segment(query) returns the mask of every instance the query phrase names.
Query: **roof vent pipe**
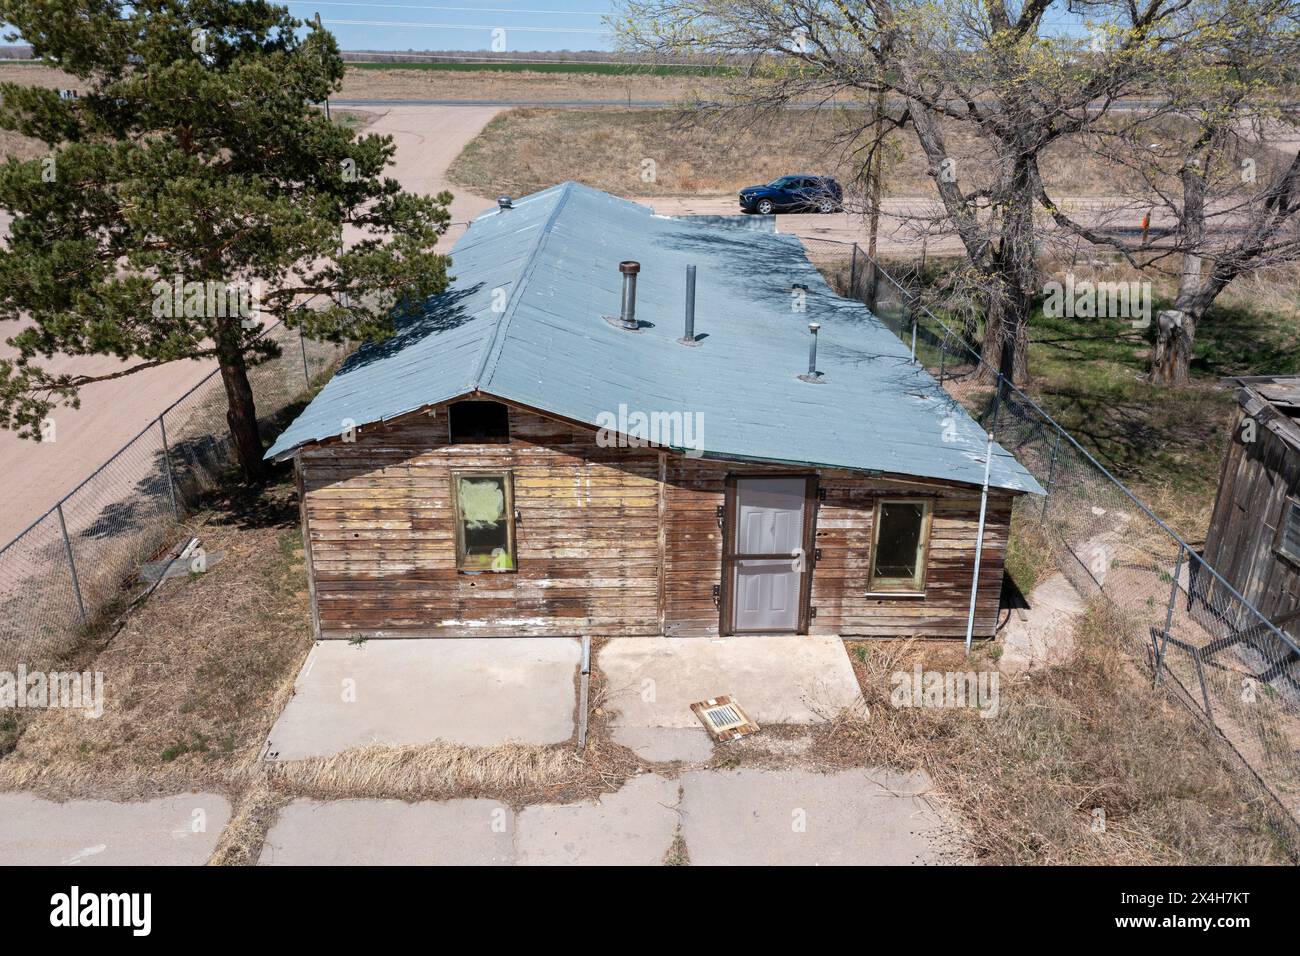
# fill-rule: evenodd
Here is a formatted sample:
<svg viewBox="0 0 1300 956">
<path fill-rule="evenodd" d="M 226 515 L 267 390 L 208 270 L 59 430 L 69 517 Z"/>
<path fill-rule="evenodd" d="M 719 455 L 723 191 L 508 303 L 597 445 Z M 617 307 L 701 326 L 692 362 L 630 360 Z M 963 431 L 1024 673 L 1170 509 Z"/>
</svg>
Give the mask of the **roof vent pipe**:
<svg viewBox="0 0 1300 956">
<path fill-rule="evenodd" d="M 685 328 L 683 337 L 677 340 L 681 344 L 687 346 L 696 346 L 700 344 L 696 338 L 694 332 L 696 273 L 696 265 L 688 265 L 686 275 L 685 320 Z"/>
<path fill-rule="evenodd" d="M 508 210 L 513 208 L 513 199 L 508 195 L 500 195 L 497 200 L 499 210 L 503 211 Z"/>
<path fill-rule="evenodd" d="M 637 275 L 640 269 L 640 264 L 635 261 L 620 261 L 619 270 L 623 274 L 622 302 L 619 322 L 622 328 L 629 330 L 637 330 L 639 326 L 635 315 Z"/>
<path fill-rule="evenodd" d="M 824 377 L 817 369 L 817 343 L 820 324 L 815 322 L 810 322 L 808 326 L 811 336 L 809 352 L 808 370 L 806 374 L 797 376 L 802 381 L 815 384 L 819 384 L 825 381 Z"/>
</svg>

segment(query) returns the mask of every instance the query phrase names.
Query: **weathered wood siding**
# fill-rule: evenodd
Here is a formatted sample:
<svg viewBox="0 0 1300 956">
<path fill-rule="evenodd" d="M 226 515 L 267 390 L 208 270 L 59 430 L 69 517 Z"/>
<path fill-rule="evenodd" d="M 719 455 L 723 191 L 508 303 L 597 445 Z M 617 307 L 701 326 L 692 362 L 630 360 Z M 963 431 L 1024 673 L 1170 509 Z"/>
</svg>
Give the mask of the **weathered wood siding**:
<svg viewBox="0 0 1300 956">
<path fill-rule="evenodd" d="M 363 428 L 354 443 L 339 442 L 302 451 L 307 520 L 322 636 L 363 632 L 393 635 L 468 635 L 653 634 L 659 632 L 659 454 L 654 451 L 597 447 L 592 433 L 513 409 L 510 445 L 449 445 L 445 408 L 382 428 Z M 513 473 L 518 572 L 501 574 L 462 574 L 456 570 L 451 484 L 452 469 L 510 469 Z"/>
<path fill-rule="evenodd" d="M 512 408 L 509 445 L 449 445 L 445 408 L 382 427 L 368 426 L 352 441 L 305 448 L 299 455 L 306 531 L 321 636 L 468 636 L 718 634 L 719 615 L 712 589 L 721 583 L 722 533 L 716 514 L 724 502 L 726 475 L 792 471 L 703 461 L 650 449 L 600 448 L 592 431 Z M 818 477 L 825 494 L 816 511 L 816 545 L 823 553 L 813 570 L 813 633 L 874 636 L 964 637 L 979 503 L 979 491 L 920 482 L 893 482 L 822 469 Z M 513 471 L 518 571 L 500 574 L 465 574 L 456 572 L 450 472 L 469 469 Z M 925 597 L 866 597 L 875 501 L 880 495 L 933 498 L 933 520 Z M 975 634 L 989 637 L 995 629 L 1012 496 L 998 492 L 990 500 Z"/>
<path fill-rule="evenodd" d="M 1287 497 L 1300 495 L 1300 453 L 1263 424 L 1256 428 L 1253 443 L 1242 442 L 1243 411 L 1238 417 L 1222 471 L 1220 485 L 1204 551 L 1204 559 L 1268 619 L 1277 620 L 1300 610 L 1300 567 L 1277 551 L 1279 527 Z M 1223 611 L 1232 609 L 1235 599 L 1215 588 L 1207 591 L 1207 598 Z M 1300 625 L 1293 621 L 1285 625 L 1289 633 L 1300 635 Z"/>
<path fill-rule="evenodd" d="M 867 478 L 849 472 L 821 469 L 816 473 L 824 499 L 816 505 L 815 545 L 822 553 L 813 570 L 811 602 L 816 614 L 809 627 L 810 633 L 849 636 L 965 637 L 980 497 L 978 490 Z M 711 589 L 720 581 L 723 540 L 716 516 L 725 499 L 726 474 L 788 473 L 791 469 L 733 466 L 672 456 L 667 467 L 667 536 L 671 546 L 666 561 L 667 633 L 685 635 L 717 634 L 719 620 Z M 924 597 L 866 597 L 875 507 L 878 497 L 932 498 L 933 518 Z M 1012 499 L 1007 493 L 991 495 L 987 516 L 975 634 L 985 638 L 995 631 Z"/>
</svg>

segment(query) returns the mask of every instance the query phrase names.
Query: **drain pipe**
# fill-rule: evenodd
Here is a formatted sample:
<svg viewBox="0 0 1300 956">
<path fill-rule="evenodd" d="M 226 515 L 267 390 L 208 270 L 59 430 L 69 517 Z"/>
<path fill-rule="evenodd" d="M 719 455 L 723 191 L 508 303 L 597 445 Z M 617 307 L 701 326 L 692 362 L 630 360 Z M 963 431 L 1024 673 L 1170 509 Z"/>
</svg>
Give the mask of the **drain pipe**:
<svg viewBox="0 0 1300 956">
<path fill-rule="evenodd" d="M 584 635 L 582 639 L 582 651 L 580 677 L 579 712 L 579 721 L 576 751 L 580 752 L 584 750 L 587 736 L 588 724 L 589 681 L 590 669 L 590 635 Z"/>
<path fill-rule="evenodd" d="M 971 650 L 973 635 L 973 627 L 977 600 L 979 576 L 981 568 L 983 539 L 985 527 L 991 468 L 993 441 L 993 430 L 996 426 L 997 410 L 995 405 L 993 420 L 987 434 L 985 464 L 978 521 L 977 538 L 974 569 L 971 586 L 967 627 L 965 639 L 965 649 L 968 656 Z"/>
</svg>

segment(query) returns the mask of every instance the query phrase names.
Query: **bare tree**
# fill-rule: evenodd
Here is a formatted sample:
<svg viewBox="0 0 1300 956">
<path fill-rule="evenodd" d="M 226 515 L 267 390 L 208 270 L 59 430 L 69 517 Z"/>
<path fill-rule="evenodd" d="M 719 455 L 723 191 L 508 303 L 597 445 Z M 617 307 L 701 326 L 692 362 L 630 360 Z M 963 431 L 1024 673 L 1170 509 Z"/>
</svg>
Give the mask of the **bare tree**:
<svg viewBox="0 0 1300 956">
<path fill-rule="evenodd" d="M 1027 377 L 1027 326 L 1041 287 L 1036 245 L 1043 229 L 1034 214 L 1044 199 L 1037 158 L 1052 144 L 1095 125 L 1123 97 L 1148 94 L 1196 32 L 1182 14 L 1194 0 L 1147 0 L 1143 3 L 1100 0 L 674 0 L 628 0 L 619 28 L 630 49 L 664 55 L 711 53 L 727 62 L 747 62 L 729 91 L 731 107 L 756 113 L 797 104 L 856 97 L 868 106 L 883 95 L 886 115 L 878 123 L 875 109 L 864 109 L 853 133 L 864 181 L 887 137 L 906 129 L 918 140 L 938 196 L 937 206 L 914 213 L 927 229 L 957 234 L 969 264 L 965 276 L 984 303 L 983 354 L 987 364 L 1018 383 Z M 959 168 L 948 141 L 957 132 L 980 141 L 987 158 L 974 169 Z M 1068 12 L 1096 18 L 1091 36 L 1056 29 L 1047 14 Z"/>
<path fill-rule="evenodd" d="M 1115 130 L 1091 129 L 1094 145 L 1117 164 L 1137 174 L 1131 206 L 1146 207 L 1173 226 L 1168 242 L 1135 244 L 1112 236 L 1099 237 L 1058 214 L 1059 225 L 1118 250 L 1137 267 L 1178 276 L 1174 307 L 1158 314 L 1150 370 L 1152 382 L 1176 386 L 1188 383 L 1197 326 L 1216 299 L 1235 278 L 1300 258 L 1300 107 L 1293 103 L 1295 71 L 1300 64 L 1300 3 L 1295 0 L 1211 0 L 1184 15 L 1202 38 L 1180 58 L 1179 67 L 1155 78 L 1160 101 Z"/>
</svg>

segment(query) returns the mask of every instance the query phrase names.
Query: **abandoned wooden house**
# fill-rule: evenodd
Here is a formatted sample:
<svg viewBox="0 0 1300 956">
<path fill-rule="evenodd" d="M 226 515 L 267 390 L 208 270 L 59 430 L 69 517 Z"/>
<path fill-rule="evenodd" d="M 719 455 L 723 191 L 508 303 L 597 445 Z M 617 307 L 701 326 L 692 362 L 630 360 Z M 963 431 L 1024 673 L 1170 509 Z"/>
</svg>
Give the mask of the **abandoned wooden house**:
<svg viewBox="0 0 1300 956">
<path fill-rule="evenodd" d="M 1222 469 L 1219 488 L 1205 545 L 1204 559 L 1271 623 L 1300 642 L 1300 375 L 1285 377 L 1245 377 L 1230 380 L 1240 407 Z"/>
<path fill-rule="evenodd" d="M 453 249 L 453 283 L 388 340 L 361 347 L 274 444 L 267 457 L 296 461 L 315 627 L 322 638 L 369 637 L 799 633 L 965 637 L 985 476 L 986 435 L 861 303 L 836 297 L 793 237 L 675 220 L 588 187 L 567 183 L 501 206 L 477 218 Z M 986 638 L 995 632 L 1013 498 L 1042 490 L 1024 468 L 995 443 L 990 468 L 974 634 Z"/>
</svg>

